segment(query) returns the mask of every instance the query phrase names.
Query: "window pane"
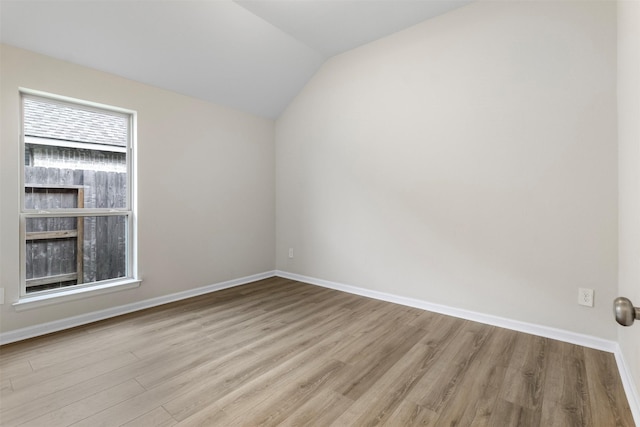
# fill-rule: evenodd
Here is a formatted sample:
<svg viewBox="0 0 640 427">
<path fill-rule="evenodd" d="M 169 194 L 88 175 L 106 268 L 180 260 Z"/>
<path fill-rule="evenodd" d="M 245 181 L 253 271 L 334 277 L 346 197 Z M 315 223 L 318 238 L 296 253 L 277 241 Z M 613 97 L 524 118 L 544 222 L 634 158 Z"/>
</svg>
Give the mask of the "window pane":
<svg viewBox="0 0 640 427">
<path fill-rule="evenodd" d="M 128 116 L 115 113 L 104 112 L 39 98 L 25 97 L 23 101 L 24 105 L 25 168 L 24 172 L 25 192 L 25 209 L 94 208 L 127 209 L 127 166 Z M 84 197 L 78 197 L 78 189 L 84 190 Z"/>
<path fill-rule="evenodd" d="M 94 283 L 131 277 L 128 258 L 132 250 L 129 242 L 131 211 L 130 167 L 129 163 L 132 115 L 108 108 L 27 94 L 22 94 L 24 167 L 24 209 L 21 215 L 25 224 L 22 237 L 25 245 L 24 262 L 25 275 L 23 295 L 75 286 L 90 286 Z M 76 209 L 83 210 L 71 217 L 57 210 Z"/>
<path fill-rule="evenodd" d="M 93 282 L 127 277 L 127 215 L 111 216 L 65 217 L 26 218 L 26 292 L 29 293 Z"/>
<path fill-rule="evenodd" d="M 125 153 L 106 153 L 94 150 L 65 148 L 25 144 L 26 150 L 31 152 L 34 166 L 25 166 L 25 209 L 40 209 L 45 210 L 65 208 L 127 208 L 127 181 Z M 82 196 L 79 201 L 78 194 Z"/>
<path fill-rule="evenodd" d="M 26 96 L 23 99 L 24 125 L 24 135 L 48 139 L 64 141 L 72 141 L 84 143 L 100 144 L 106 147 L 111 147 L 115 146 L 126 147 L 128 139 L 128 122 L 127 115 L 87 108 L 82 106 L 54 101 L 49 99 Z"/>
</svg>

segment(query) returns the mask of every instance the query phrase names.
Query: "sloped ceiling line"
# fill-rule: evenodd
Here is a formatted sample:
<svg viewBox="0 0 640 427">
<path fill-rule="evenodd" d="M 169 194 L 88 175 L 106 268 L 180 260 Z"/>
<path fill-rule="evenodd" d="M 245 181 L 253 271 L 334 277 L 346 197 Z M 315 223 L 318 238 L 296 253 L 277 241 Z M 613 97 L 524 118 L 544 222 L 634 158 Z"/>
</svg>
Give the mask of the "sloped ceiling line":
<svg viewBox="0 0 640 427">
<path fill-rule="evenodd" d="M 39 1 L 1 0 L 0 5 L 0 42 L 110 73 L 268 118 L 276 119 L 295 96 L 328 58 L 467 4 L 472 0 L 215 0 L 189 1 L 75 1 L 57 0 Z"/>
</svg>

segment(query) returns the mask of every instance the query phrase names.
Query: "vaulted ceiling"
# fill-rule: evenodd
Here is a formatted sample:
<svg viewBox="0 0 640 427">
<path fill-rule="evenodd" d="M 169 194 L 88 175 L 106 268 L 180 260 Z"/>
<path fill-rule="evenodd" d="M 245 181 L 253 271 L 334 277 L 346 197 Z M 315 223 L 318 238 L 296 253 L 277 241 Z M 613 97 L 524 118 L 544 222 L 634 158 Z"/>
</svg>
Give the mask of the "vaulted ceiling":
<svg viewBox="0 0 640 427">
<path fill-rule="evenodd" d="M 118 75 L 141 82 L 270 118 L 276 118 L 328 58 L 467 4 L 473 0 L 173 0 L 84 1 L 52 0 L 37 1 L 15 0 L 1 0 L 0 5 L 0 42 Z"/>
</svg>

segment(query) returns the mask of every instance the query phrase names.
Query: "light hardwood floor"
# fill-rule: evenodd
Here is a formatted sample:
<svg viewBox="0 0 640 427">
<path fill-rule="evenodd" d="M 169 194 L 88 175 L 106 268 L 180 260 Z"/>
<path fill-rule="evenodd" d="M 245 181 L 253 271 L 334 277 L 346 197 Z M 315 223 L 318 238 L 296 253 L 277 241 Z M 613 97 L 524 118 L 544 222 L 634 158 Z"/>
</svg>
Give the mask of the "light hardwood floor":
<svg viewBox="0 0 640 427">
<path fill-rule="evenodd" d="M 244 426 L 271 425 L 353 426 L 376 425 L 493 426 L 634 426 L 612 354 L 279 278 L 272 278 L 0 348 L 0 425 L 5 426 Z"/>
</svg>

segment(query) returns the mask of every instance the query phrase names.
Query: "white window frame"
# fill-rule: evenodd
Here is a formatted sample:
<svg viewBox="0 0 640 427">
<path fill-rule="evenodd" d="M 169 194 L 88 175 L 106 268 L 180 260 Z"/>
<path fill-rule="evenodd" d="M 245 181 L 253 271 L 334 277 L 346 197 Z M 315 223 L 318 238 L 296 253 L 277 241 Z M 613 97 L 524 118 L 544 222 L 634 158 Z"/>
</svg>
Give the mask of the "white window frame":
<svg viewBox="0 0 640 427">
<path fill-rule="evenodd" d="M 135 111 L 43 92 L 20 88 L 21 133 L 20 138 L 20 211 L 19 215 L 20 257 L 20 296 L 18 301 L 13 304 L 16 310 L 26 309 L 137 287 L 140 283 L 137 272 L 137 213 L 136 158 L 136 129 L 137 115 Z M 25 208 L 25 144 L 33 142 L 33 139 L 24 135 L 24 98 L 39 99 L 49 102 L 97 112 L 128 117 L 127 146 L 121 148 L 126 150 L 127 195 L 125 208 L 76 208 L 54 209 L 46 211 Z M 26 221 L 30 218 L 65 217 L 92 217 L 94 216 L 125 216 L 127 220 L 127 244 L 125 256 L 127 273 L 126 277 L 86 283 L 48 290 L 26 293 Z M 63 141 L 59 146 L 66 146 Z"/>
</svg>

